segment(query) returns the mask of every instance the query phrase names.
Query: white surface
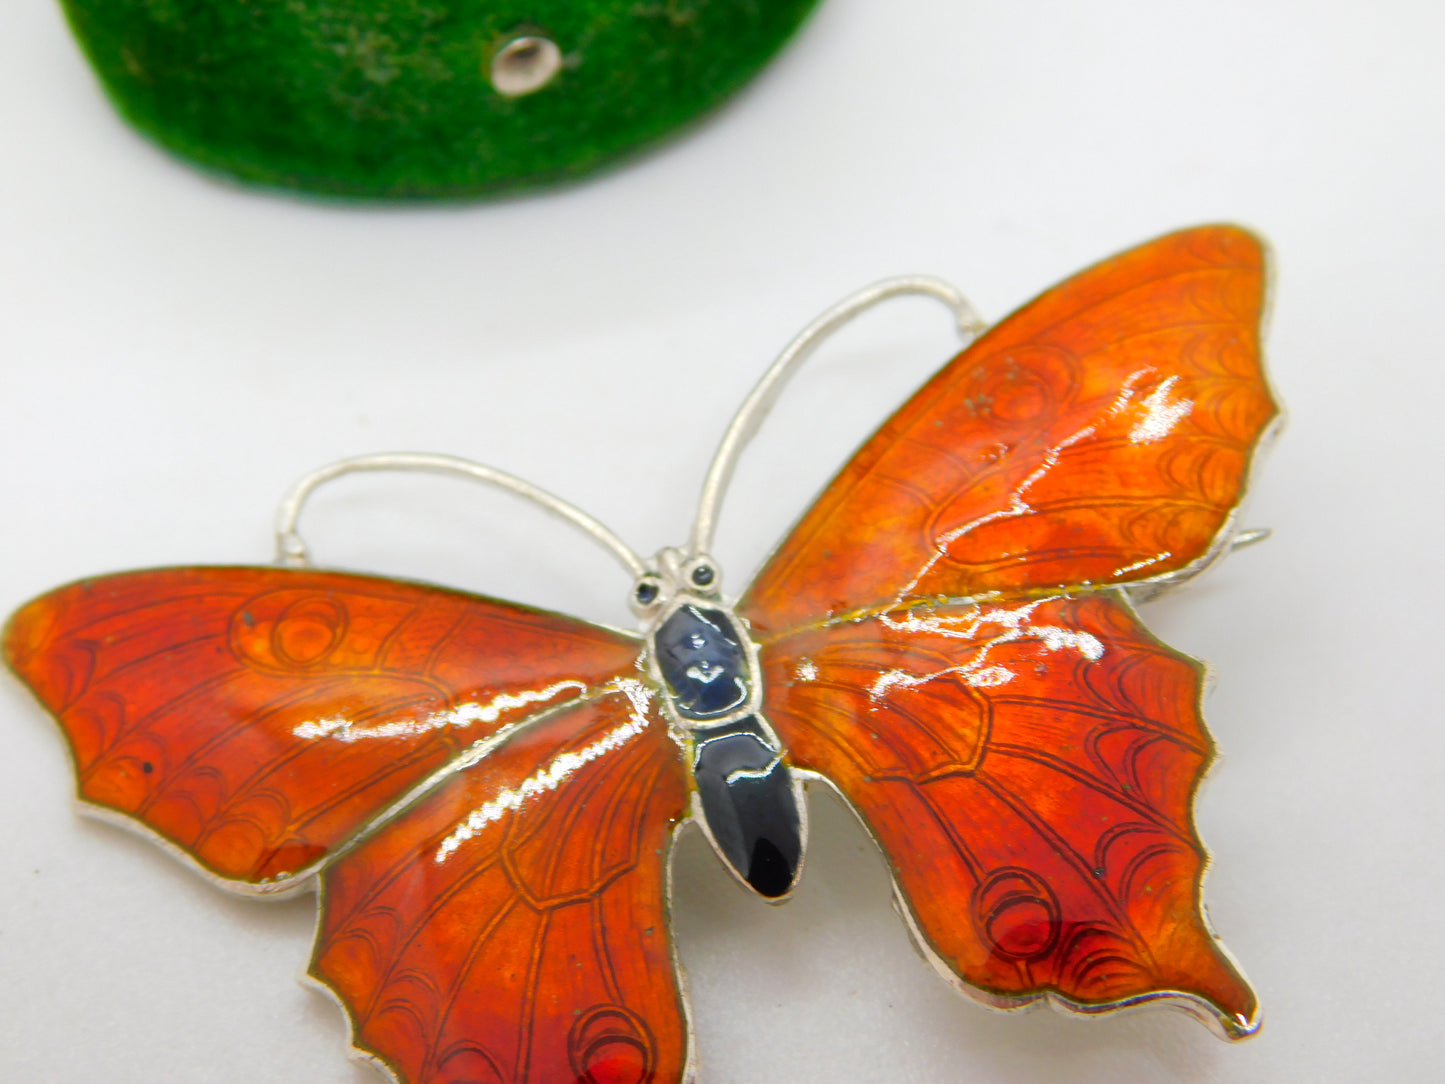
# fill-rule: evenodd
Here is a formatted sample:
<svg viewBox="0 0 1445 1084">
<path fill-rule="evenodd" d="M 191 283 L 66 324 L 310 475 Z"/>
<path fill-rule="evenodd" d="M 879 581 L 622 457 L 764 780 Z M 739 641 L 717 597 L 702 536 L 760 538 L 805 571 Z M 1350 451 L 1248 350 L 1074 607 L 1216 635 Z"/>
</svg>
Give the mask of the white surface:
<svg viewBox="0 0 1445 1084">
<path fill-rule="evenodd" d="M 793 905 L 773 910 L 737 893 L 695 836 L 678 859 L 679 937 L 692 988 L 704 1082 L 1292 1082 L 1438 1079 L 1441 863 L 1440 585 L 1445 153 L 1445 10 L 1430 1 L 1227 0 L 1182 3 L 827 0 L 797 43 L 739 102 L 683 140 L 590 184 L 491 206 L 381 210 L 324 206 L 224 187 L 170 161 L 116 122 L 48 0 L 15 0 L 0 7 L 0 611 L 81 574 L 160 564 L 268 560 L 273 502 L 299 473 L 339 455 L 398 447 L 483 458 L 578 501 L 643 551 L 683 541 L 707 459 L 734 406 L 775 350 L 818 310 L 867 280 L 915 269 L 948 275 L 994 318 L 1092 260 L 1182 224 L 1237 219 L 1267 234 L 1279 255 L 1269 356 L 1292 421 L 1260 476 L 1247 518 L 1277 535 L 1145 615 L 1164 639 L 1217 665 L 1209 722 L 1224 753 L 1198 808 L 1216 862 L 1206 892 L 1217 927 L 1260 991 L 1267 1021 L 1259 1038 L 1231 1047 L 1170 1012 L 1085 1023 L 1045 1013 L 999 1017 L 950 991 L 913 953 L 888 903 L 882 867 L 846 814 L 817 801 L 807 879 Z M 13 681 L 0 689 L 0 1077 L 9 1082 L 367 1082 L 378 1078 L 343 1057 L 344 1030 L 334 1006 L 291 981 L 309 952 L 312 900 L 267 905 L 226 898 L 135 837 L 72 814 L 68 761 L 51 725 Z M 439 480 L 372 478 L 324 494 L 304 526 L 322 562 L 426 578 L 621 622 L 626 584 L 604 553 L 502 497 Z M 880 314 L 824 352 L 786 398 L 741 471 L 718 547 L 735 588 L 846 452 L 952 347 L 943 311 L 912 301 Z"/>
</svg>

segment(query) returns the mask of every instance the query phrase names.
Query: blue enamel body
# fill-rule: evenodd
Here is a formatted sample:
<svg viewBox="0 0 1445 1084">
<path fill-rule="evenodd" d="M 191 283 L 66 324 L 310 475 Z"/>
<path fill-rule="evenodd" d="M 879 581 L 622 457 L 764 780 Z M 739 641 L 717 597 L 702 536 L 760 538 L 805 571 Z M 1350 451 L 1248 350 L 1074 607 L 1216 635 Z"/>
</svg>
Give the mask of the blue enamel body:
<svg viewBox="0 0 1445 1084">
<path fill-rule="evenodd" d="M 671 695 L 672 705 L 680 716 L 691 721 L 720 719 L 740 710 L 747 704 L 751 694 L 748 653 L 745 639 L 729 616 L 722 610 L 684 603 L 659 626 L 653 637 L 659 669 Z"/>
<path fill-rule="evenodd" d="M 678 606 L 652 633 L 653 653 L 673 711 L 687 725 L 693 743 L 692 768 L 705 826 L 719 854 L 749 886 L 766 898 L 778 899 L 790 893 L 803 857 L 803 828 L 798 789 L 775 736 L 760 715 L 746 711 L 758 691 L 752 665 L 750 641 L 727 611 L 690 600 Z"/>
</svg>

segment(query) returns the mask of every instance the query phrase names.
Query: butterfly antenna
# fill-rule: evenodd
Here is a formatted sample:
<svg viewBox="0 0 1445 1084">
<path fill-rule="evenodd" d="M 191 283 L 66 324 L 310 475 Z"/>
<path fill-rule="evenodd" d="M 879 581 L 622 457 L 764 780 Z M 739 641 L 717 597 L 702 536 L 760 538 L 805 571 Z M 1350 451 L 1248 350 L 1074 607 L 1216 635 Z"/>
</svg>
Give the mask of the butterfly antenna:
<svg viewBox="0 0 1445 1084">
<path fill-rule="evenodd" d="M 648 571 L 646 563 L 613 532 L 597 520 L 568 502 L 511 474 L 466 459 L 438 454 L 399 452 L 374 454 L 343 459 L 319 468 L 298 481 L 285 496 L 278 510 L 276 524 L 277 563 L 299 568 L 309 563 L 309 551 L 298 531 L 298 520 L 307 500 L 319 486 L 343 475 L 364 472 L 418 472 L 455 476 L 497 487 L 529 500 L 587 534 L 610 551 L 635 579 Z"/>
<path fill-rule="evenodd" d="M 785 385 L 824 340 L 860 315 L 883 302 L 902 296 L 926 296 L 942 302 L 953 311 L 957 327 L 966 344 L 979 336 L 988 326 L 974 307 L 952 284 L 933 276 L 906 276 L 882 280 L 854 293 L 817 317 L 789 343 L 760 379 L 734 416 L 715 454 L 705 480 L 690 541 L 689 556 L 696 557 L 710 552 L 721 504 L 741 454 L 775 404 Z"/>
</svg>

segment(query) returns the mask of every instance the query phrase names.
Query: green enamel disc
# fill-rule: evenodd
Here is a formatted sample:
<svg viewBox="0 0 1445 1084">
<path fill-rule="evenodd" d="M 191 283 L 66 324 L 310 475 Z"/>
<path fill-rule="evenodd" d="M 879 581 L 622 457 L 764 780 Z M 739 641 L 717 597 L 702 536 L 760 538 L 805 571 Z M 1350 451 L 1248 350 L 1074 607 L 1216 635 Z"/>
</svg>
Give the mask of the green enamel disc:
<svg viewBox="0 0 1445 1084">
<path fill-rule="evenodd" d="M 723 100 L 752 77 L 786 40 L 818 0 L 157 0 L 62 0 L 74 29 L 118 108 L 134 125 L 186 159 L 241 180 L 317 193 L 353 197 L 466 197 L 532 186 L 579 175 L 672 132 Z"/>
</svg>

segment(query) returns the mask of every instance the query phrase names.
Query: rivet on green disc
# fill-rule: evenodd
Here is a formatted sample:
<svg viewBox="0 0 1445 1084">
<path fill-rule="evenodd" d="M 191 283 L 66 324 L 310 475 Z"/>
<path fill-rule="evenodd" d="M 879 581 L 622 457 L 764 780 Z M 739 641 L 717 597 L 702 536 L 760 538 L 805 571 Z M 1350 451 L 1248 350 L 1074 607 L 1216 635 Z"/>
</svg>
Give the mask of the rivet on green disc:
<svg viewBox="0 0 1445 1084">
<path fill-rule="evenodd" d="M 138 128 L 195 163 L 250 182 L 349 197 L 464 197 L 523 188 L 584 174 L 619 154 L 663 137 L 720 102 L 751 78 L 788 38 L 817 0 L 234 0 L 63 0 L 70 22 L 118 108 Z"/>
</svg>

